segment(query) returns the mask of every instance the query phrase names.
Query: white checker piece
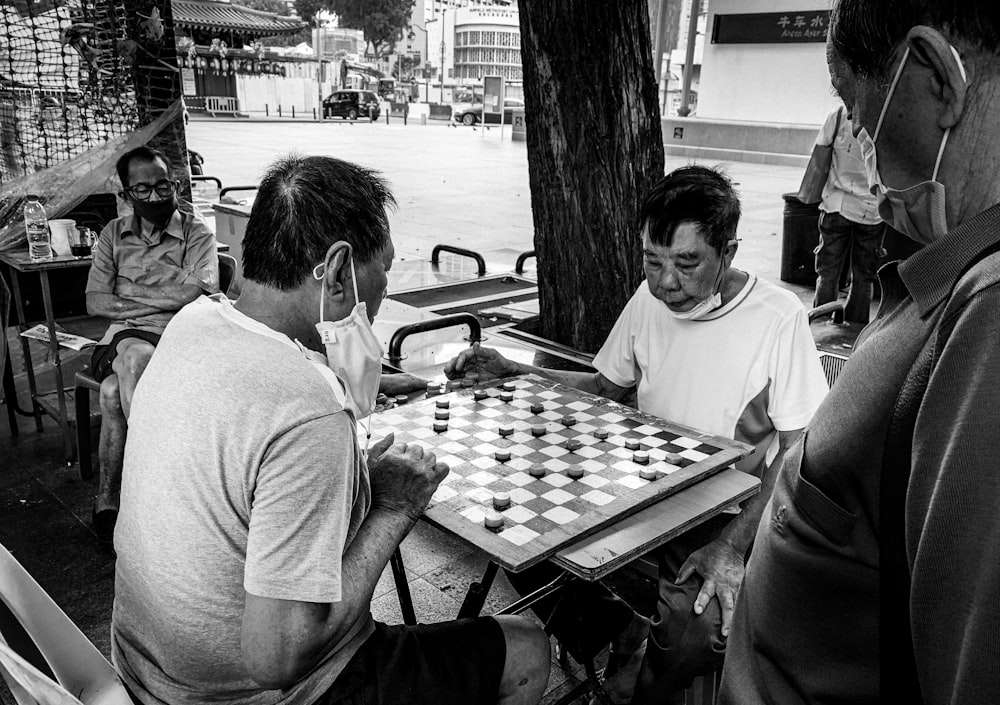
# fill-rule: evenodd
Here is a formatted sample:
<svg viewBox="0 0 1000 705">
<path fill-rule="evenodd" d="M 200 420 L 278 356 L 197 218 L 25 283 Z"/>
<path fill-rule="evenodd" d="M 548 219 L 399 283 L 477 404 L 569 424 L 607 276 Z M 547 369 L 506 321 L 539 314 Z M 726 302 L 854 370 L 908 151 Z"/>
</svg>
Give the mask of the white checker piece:
<svg viewBox="0 0 1000 705">
<path fill-rule="evenodd" d="M 506 478 L 508 482 L 520 488 L 534 481 L 536 479 L 523 472 L 515 472 Z M 512 498 L 513 500 L 513 493 Z"/>
<path fill-rule="evenodd" d="M 576 512 L 563 507 L 555 507 L 541 514 L 543 517 L 557 524 L 565 524 L 577 519 L 580 515 Z"/>
<path fill-rule="evenodd" d="M 500 532 L 499 536 L 518 546 L 523 545 L 540 535 L 536 532 L 522 524 L 518 524 Z"/>
<path fill-rule="evenodd" d="M 490 484 L 498 479 L 497 475 L 485 471 L 483 472 L 478 472 L 467 476 L 466 480 L 475 484 L 482 486 Z"/>
<path fill-rule="evenodd" d="M 591 491 L 581 495 L 581 499 L 585 500 L 595 505 L 602 506 L 614 500 L 614 496 L 601 491 L 597 489 Z"/>
<path fill-rule="evenodd" d="M 631 489 L 636 489 L 647 484 L 648 481 L 642 479 L 636 475 L 627 475 L 615 481 Z"/>
<path fill-rule="evenodd" d="M 599 488 L 608 484 L 611 481 L 602 476 L 595 474 L 590 474 L 580 478 L 579 482 L 594 488 Z"/>
<path fill-rule="evenodd" d="M 674 445 L 688 449 L 694 448 L 701 444 L 701 442 L 697 440 L 692 439 L 685 437 L 677 437 L 673 442 Z"/>
<path fill-rule="evenodd" d="M 679 455 L 690 460 L 694 462 L 698 462 L 710 456 L 702 452 L 691 449 L 683 450 Z"/>
<path fill-rule="evenodd" d="M 523 523 L 537 516 L 535 512 L 523 506 L 513 506 L 502 513 L 505 519 L 512 522 Z M 535 497 L 530 493 L 520 489 L 518 492 L 528 496 L 527 500 L 522 500 L 516 499 L 513 492 L 511 494 L 512 501 L 527 501 Z"/>
<path fill-rule="evenodd" d="M 560 505 L 572 500 L 574 495 L 561 489 L 556 488 L 540 496 L 554 504 Z"/>
<path fill-rule="evenodd" d="M 572 482 L 573 480 L 561 474 L 556 474 L 548 473 L 540 480 L 554 487 L 561 487 Z"/>
</svg>

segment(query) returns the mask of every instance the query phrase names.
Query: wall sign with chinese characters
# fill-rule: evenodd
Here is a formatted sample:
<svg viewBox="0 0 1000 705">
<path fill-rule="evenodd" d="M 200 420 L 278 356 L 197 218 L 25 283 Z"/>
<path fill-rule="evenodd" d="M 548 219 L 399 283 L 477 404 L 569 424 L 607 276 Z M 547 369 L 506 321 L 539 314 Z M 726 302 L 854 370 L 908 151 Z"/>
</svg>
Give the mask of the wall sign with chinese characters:
<svg viewBox="0 0 1000 705">
<path fill-rule="evenodd" d="M 740 43 L 785 43 L 826 42 L 830 14 L 829 10 L 814 11 L 715 15 L 711 35 L 713 44 Z"/>
</svg>

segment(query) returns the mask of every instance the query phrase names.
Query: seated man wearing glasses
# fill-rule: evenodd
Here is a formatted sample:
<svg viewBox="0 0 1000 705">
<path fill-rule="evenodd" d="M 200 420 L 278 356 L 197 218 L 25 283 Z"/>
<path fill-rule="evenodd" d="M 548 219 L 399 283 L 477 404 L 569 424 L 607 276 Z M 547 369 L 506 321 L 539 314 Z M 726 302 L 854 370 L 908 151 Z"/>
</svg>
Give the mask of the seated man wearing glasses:
<svg viewBox="0 0 1000 705">
<path fill-rule="evenodd" d="M 176 194 L 178 182 L 172 179 L 170 163 L 163 153 L 143 146 L 124 153 L 115 166 L 123 188 L 120 196 L 132 206 L 133 214 L 113 219 L 102 231 L 96 243 L 86 291 L 88 313 L 114 320 L 92 354 L 91 375 L 101 383 L 100 402 L 102 417 L 99 446 L 100 480 L 93 513 L 94 528 L 102 543 L 111 544 L 117 516 L 127 419 L 134 390 L 168 321 L 181 308 L 202 294 L 217 293 L 219 284 L 218 263 L 215 235 L 198 215 L 180 209 Z"/>
</svg>

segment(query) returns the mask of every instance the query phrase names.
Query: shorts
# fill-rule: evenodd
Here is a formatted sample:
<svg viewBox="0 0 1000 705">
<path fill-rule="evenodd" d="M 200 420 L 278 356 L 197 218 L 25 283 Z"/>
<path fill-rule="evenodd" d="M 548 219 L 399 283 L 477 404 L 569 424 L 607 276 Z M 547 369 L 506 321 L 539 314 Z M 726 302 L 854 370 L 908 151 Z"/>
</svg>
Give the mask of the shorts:
<svg viewBox="0 0 1000 705">
<path fill-rule="evenodd" d="M 375 624 L 375 632 L 359 649 L 328 691 L 316 701 L 316 705 L 493 705 L 498 699 L 506 655 L 506 643 L 500 624 L 490 616 L 417 626 Z"/>
<path fill-rule="evenodd" d="M 113 362 L 117 356 L 117 345 L 123 340 L 130 338 L 138 338 L 156 346 L 161 338 L 160 334 L 138 329 L 127 329 L 117 332 L 107 345 L 97 345 L 92 352 L 90 367 L 90 374 L 97 382 L 101 382 L 113 373 Z"/>
</svg>

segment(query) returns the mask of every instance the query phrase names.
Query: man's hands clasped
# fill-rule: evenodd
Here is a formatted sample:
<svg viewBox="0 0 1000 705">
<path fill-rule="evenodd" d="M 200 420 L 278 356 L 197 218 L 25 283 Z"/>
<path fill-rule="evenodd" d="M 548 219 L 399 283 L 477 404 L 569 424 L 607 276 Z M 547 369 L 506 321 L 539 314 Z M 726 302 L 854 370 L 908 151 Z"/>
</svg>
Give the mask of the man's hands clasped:
<svg viewBox="0 0 1000 705">
<path fill-rule="evenodd" d="M 369 467 L 373 506 L 404 515 L 414 522 L 421 516 L 437 487 L 450 471 L 446 464 L 437 462 L 436 455 L 426 451 L 418 444 L 394 443 L 394 434 L 390 434 L 370 448 L 368 463 Z"/>
<path fill-rule="evenodd" d="M 508 377 L 519 374 L 523 371 L 518 364 L 506 358 L 494 349 L 482 347 L 478 342 L 463 351 L 445 365 L 444 372 L 448 379 L 470 378 L 484 381 Z"/>
</svg>

